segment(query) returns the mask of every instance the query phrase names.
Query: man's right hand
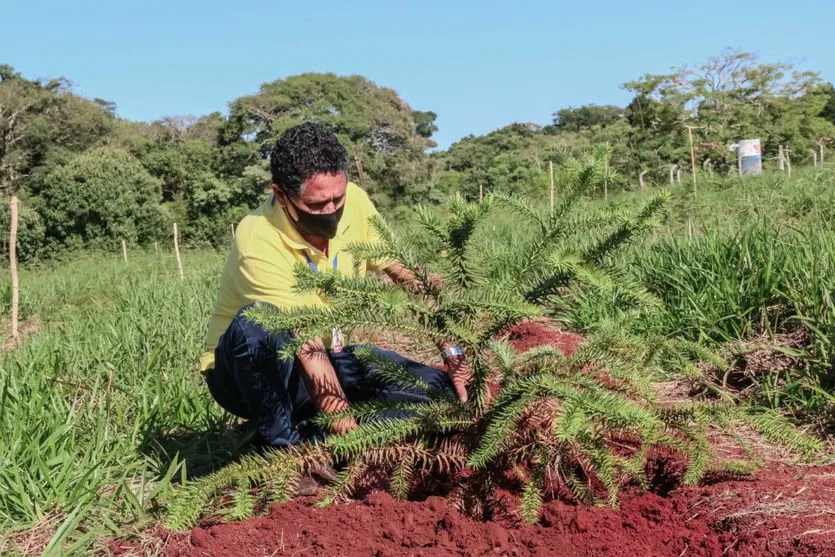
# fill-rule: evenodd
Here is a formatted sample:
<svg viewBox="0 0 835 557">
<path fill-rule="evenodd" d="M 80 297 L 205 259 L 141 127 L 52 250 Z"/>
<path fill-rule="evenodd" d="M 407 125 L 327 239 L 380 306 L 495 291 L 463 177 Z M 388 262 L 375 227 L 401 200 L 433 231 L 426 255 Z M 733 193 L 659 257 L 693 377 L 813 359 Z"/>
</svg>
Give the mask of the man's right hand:
<svg viewBox="0 0 835 557">
<path fill-rule="evenodd" d="M 348 403 L 344 396 L 334 395 L 323 395 L 316 400 L 316 405 L 318 410 L 326 414 L 337 414 L 346 412 L 349 407 Z M 331 425 L 332 432 L 338 435 L 342 435 L 357 428 L 357 423 L 354 417 L 350 415 L 347 415 Z"/>
<path fill-rule="evenodd" d="M 353 416 L 348 416 L 341 419 L 332 425 L 331 428 L 332 432 L 337 435 L 343 435 L 357 428 L 358 424 Z"/>
</svg>

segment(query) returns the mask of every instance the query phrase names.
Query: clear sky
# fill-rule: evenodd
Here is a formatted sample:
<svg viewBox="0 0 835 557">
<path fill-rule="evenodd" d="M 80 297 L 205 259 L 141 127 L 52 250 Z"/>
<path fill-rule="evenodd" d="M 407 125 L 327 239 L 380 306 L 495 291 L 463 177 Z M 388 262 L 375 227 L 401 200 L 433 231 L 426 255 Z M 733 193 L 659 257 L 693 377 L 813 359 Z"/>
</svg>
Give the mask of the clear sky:
<svg viewBox="0 0 835 557">
<path fill-rule="evenodd" d="M 764 61 L 790 60 L 835 82 L 835 0 L 662 2 L 655 0 L 570 2 L 522 0 L 510 1 L 323 1 L 181 0 L 130 2 L 0 0 L 0 63 L 8 63 L 29 78 L 67 76 L 82 95 L 115 101 L 120 117 L 147 121 L 166 115 L 225 112 L 231 99 L 257 91 L 261 83 L 308 71 L 360 74 L 397 91 L 413 108 L 438 112 L 436 139 L 442 147 L 468 134 L 482 134 L 513 122 L 548 123 L 555 109 L 589 103 L 624 104 L 630 99 L 618 86 L 645 73 L 660 73 L 680 64 L 700 62 L 728 45 L 760 54 Z"/>
</svg>

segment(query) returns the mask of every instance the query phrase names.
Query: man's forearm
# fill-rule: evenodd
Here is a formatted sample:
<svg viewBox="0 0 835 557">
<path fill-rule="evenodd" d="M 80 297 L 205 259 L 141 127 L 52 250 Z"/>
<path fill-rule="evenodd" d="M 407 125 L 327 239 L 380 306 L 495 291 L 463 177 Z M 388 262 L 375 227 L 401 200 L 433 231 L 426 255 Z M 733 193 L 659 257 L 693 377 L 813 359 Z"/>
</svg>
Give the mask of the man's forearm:
<svg viewBox="0 0 835 557">
<path fill-rule="evenodd" d="M 399 263 L 395 263 L 383 269 L 384 273 L 397 283 L 402 285 L 409 286 L 420 291 L 422 285 L 412 272 Z"/>
<path fill-rule="evenodd" d="M 332 364 L 328 356 L 327 351 L 321 339 L 315 339 L 304 344 L 298 355 L 306 386 L 313 400 L 317 410 L 328 413 L 337 413 L 347 410 L 348 404 L 346 397 L 339 382 Z"/>
</svg>

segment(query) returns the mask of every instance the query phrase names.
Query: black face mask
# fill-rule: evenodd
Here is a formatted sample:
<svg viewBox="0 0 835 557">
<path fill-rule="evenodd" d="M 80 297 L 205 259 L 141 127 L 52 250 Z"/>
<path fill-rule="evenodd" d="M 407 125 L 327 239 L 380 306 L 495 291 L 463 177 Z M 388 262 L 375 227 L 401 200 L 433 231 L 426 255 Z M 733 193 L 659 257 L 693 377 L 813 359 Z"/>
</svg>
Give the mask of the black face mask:
<svg viewBox="0 0 835 557">
<path fill-rule="evenodd" d="M 331 239 L 335 237 L 337 230 L 338 224 L 343 214 L 344 204 L 334 212 L 326 214 L 318 214 L 308 212 L 300 208 L 294 203 L 287 198 L 287 200 L 294 208 L 297 214 L 298 220 L 294 222 L 298 230 L 304 235 Z"/>
</svg>

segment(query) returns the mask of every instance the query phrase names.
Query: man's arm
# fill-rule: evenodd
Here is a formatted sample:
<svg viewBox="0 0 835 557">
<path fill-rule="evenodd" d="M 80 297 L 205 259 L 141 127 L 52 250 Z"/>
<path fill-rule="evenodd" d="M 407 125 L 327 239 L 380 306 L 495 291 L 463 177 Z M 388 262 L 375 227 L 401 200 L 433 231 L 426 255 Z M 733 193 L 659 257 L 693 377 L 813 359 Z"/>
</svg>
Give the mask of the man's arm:
<svg viewBox="0 0 835 557">
<path fill-rule="evenodd" d="M 467 402 L 468 398 L 466 387 L 471 381 L 471 372 L 464 356 L 449 356 L 444 359 L 449 377 L 459 401 L 463 404 Z M 386 274 L 397 283 L 422 292 L 425 287 L 410 270 L 399 264 L 395 263 L 383 269 Z M 440 353 L 454 345 L 443 339 L 436 339 L 435 343 Z M 439 277 L 430 276 L 429 282 L 438 289 L 441 285 Z"/>
<path fill-rule="evenodd" d="M 246 257 L 239 262 L 239 272 L 236 277 L 236 289 L 243 295 L 245 303 L 259 301 L 269 303 L 277 307 L 290 307 L 297 303 L 297 296 L 291 291 L 296 278 L 292 275 L 293 262 L 289 260 L 280 262 L 260 258 Z M 304 344 L 297 354 L 303 379 L 317 409 L 326 413 L 338 413 L 347 410 L 348 404 L 327 354 L 327 351 L 321 339 L 313 339 Z M 334 433 L 344 433 L 356 427 L 356 422 L 351 418 L 346 418 L 333 426 Z"/>
<path fill-rule="evenodd" d="M 304 344 L 297 354 L 306 386 L 318 411 L 328 414 L 336 414 L 348 410 L 349 405 L 344 392 L 339 382 L 332 364 L 328 357 L 326 349 L 321 339 L 317 338 Z M 349 416 L 337 422 L 332 428 L 334 433 L 343 434 L 357 427 L 355 419 Z"/>
</svg>

